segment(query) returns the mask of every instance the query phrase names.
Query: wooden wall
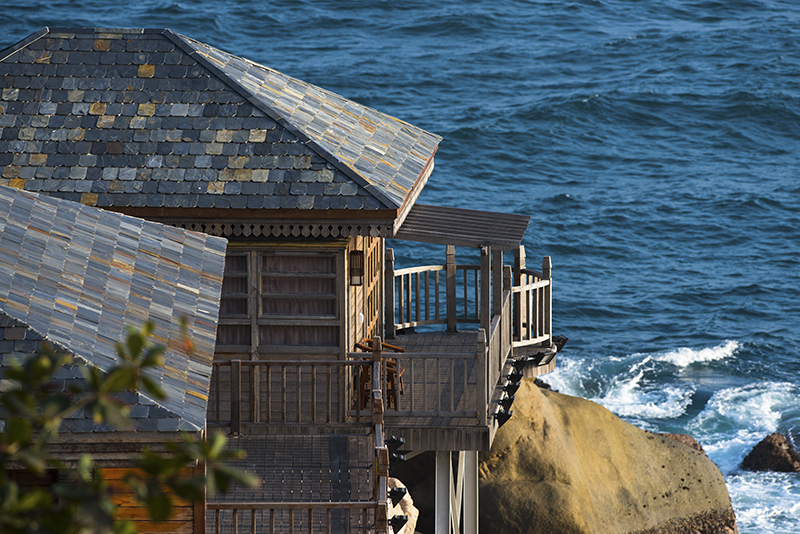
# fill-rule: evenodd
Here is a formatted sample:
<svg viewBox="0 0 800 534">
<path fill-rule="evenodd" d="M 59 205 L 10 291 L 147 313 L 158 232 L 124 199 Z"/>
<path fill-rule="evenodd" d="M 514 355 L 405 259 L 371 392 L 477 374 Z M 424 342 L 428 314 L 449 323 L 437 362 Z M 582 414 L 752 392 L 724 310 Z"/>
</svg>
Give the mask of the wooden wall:
<svg viewBox="0 0 800 534">
<path fill-rule="evenodd" d="M 137 530 L 140 534 L 160 534 L 164 533 L 185 534 L 205 534 L 205 501 L 194 503 L 173 497 L 173 513 L 167 521 L 155 522 L 151 521 L 147 508 L 137 503 L 134 494 L 122 480 L 126 473 L 134 469 L 128 467 L 116 468 L 101 468 L 104 477 L 112 493 L 112 500 L 117 507 L 117 518 L 122 519 L 129 519 L 135 522 Z M 23 491 L 35 487 L 47 487 L 58 481 L 58 473 L 54 470 L 49 470 L 42 476 L 37 476 L 27 471 L 21 470 L 11 470 L 9 473 Z M 184 469 L 182 476 L 191 477 L 202 472 L 202 467 Z"/>
<path fill-rule="evenodd" d="M 103 468 L 103 474 L 109 486 L 112 490 L 112 500 L 117 506 L 118 518 L 133 520 L 139 534 L 159 534 L 163 533 L 186 534 L 205 534 L 205 502 L 194 503 L 180 499 L 176 496 L 172 496 L 173 509 L 171 517 L 167 520 L 159 522 L 151 522 L 147 508 L 137 503 L 134 494 L 121 480 L 131 468 Z M 202 467 L 185 469 L 182 474 L 188 478 L 200 472 Z"/>
</svg>

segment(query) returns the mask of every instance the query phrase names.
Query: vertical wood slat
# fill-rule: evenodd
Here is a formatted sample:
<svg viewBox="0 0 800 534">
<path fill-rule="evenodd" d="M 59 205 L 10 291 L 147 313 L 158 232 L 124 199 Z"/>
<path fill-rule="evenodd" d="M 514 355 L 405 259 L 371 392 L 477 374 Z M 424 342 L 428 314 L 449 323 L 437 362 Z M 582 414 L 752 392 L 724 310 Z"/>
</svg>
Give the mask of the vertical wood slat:
<svg viewBox="0 0 800 534">
<path fill-rule="evenodd" d="M 326 422 L 329 423 L 331 422 L 332 405 L 333 400 L 332 387 L 332 369 L 329 365 L 327 368 L 327 405 Z"/>
<path fill-rule="evenodd" d="M 545 332 L 541 335 L 548 335 L 550 344 L 552 341 L 552 264 L 550 255 L 543 258 L 543 263 L 542 267 L 543 277 L 549 281 L 548 285 L 545 289 L 546 293 L 545 300 L 545 308 L 543 313 L 545 322 Z"/>
<path fill-rule="evenodd" d="M 387 248 L 384 255 L 385 259 L 384 292 L 385 306 L 385 335 L 389 338 L 393 340 L 396 334 L 395 325 L 395 288 L 394 265 L 394 252 L 392 248 Z"/>
<path fill-rule="evenodd" d="M 413 411 L 414 409 L 414 402 L 415 398 L 414 387 L 414 383 L 416 382 L 415 375 L 415 360 L 409 360 L 410 364 L 410 375 L 411 379 L 409 382 L 410 404 L 410 410 Z"/>
<path fill-rule="evenodd" d="M 481 316 L 480 285 L 480 269 L 472 269 L 472 281 L 473 291 L 475 295 L 475 310 L 473 316 L 473 318 L 480 320 Z"/>
<path fill-rule="evenodd" d="M 457 312 L 456 295 L 456 276 L 455 253 L 455 247 L 449 244 L 446 248 L 446 307 L 447 331 L 451 332 L 455 332 L 457 328 L 457 320 L 456 316 Z"/>
<path fill-rule="evenodd" d="M 437 387 L 435 387 L 436 391 L 436 406 L 435 410 L 440 412 L 441 408 L 441 391 L 442 389 L 440 385 L 441 383 L 441 361 L 437 359 L 438 360 L 434 360 L 436 365 L 436 383 Z"/>
<path fill-rule="evenodd" d="M 220 424 L 221 418 L 221 413 L 220 415 L 221 408 L 220 387 L 222 367 L 217 365 L 216 370 L 216 374 L 214 375 L 216 379 L 215 384 L 216 415 L 215 422 Z"/>
<path fill-rule="evenodd" d="M 405 288 L 404 284 L 405 276 L 402 275 L 398 277 L 398 293 L 397 297 L 398 301 L 398 311 L 399 323 L 403 323 L 406 322 L 405 313 Z"/>
<path fill-rule="evenodd" d="M 503 272 L 504 268 L 503 263 L 503 253 L 500 249 L 492 252 L 492 264 L 491 268 L 492 272 L 492 316 L 501 315 L 502 311 L 503 285 Z"/>
<path fill-rule="evenodd" d="M 302 367 L 297 365 L 297 379 L 296 383 L 297 387 L 295 393 L 296 397 L 297 417 L 297 423 L 302 423 L 302 407 L 301 402 L 303 395 L 301 394 L 302 390 L 301 373 Z"/>
<path fill-rule="evenodd" d="M 491 266 L 490 247 L 481 247 L 481 282 L 480 302 L 481 318 L 481 327 L 488 333 L 490 332 L 491 322 L 490 288 L 491 282 L 490 272 Z"/>
<path fill-rule="evenodd" d="M 462 270 L 463 278 L 463 296 L 464 318 L 467 319 L 469 318 L 469 303 L 468 280 L 468 276 L 469 272 L 466 268 Z M 475 316 L 477 319 L 477 314 Z"/>
<path fill-rule="evenodd" d="M 312 366 L 311 369 L 312 398 L 312 402 L 311 406 L 312 414 L 311 420 L 313 424 L 317 422 L 317 381 L 316 366 Z"/>
<path fill-rule="evenodd" d="M 250 366 L 250 385 L 251 383 L 250 400 L 251 420 L 256 423 L 261 421 L 260 420 L 260 370 L 258 366 Z M 258 360 L 259 356 L 257 352 L 253 352 L 251 355 L 251 360 Z"/>
<path fill-rule="evenodd" d="M 241 360 L 231 360 L 231 386 L 230 390 L 231 406 L 231 431 L 236 434 L 241 433 L 241 415 L 240 411 L 241 399 Z"/>
<path fill-rule="evenodd" d="M 415 319 L 418 323 L 421 319 L 420 298 L 421 295 L 420 288 L 420 273 L 415 273 Z"/>
<path fill-rule="evenodd" d="M 425 305 L 425 312 L 424 317 L 426 321 L 430 319 L 430 272 L 425 270 L 424 277 L 424 281 L 425 295 L 424 299 Z"/>
<path fill-rule="evenodd" d="M 435 295 L 435 320 L 440 321 L 440 299 L 439 292 L 440 288 L 439 283 L 440 283 L 439 278 L 439 272 L 438 270 L 434 273 Z"/>
<path fill-rule="evenodd" d="M 412 295 L 413 291 L 412 280 L 412 274 L 410 273 L 406 275 L 407 279 L 407 289 L 405 293 L 406 299 L 406 317 L 403 322 L 411 322 L 413 310 L 412 309 Z"/>
<path fill-rule="evenodd" d="M 272 367 L 267 365 L 266 374 L 266 394 L 267 410 L 266 408 L 267 416 L 267 423 L 272 423 L 272 408 L 271 395 Z"/>
<path fill-rule="evenodd" d="M 287 393 L 286 370 L 286 365 L 281 365 L 282 394 L 281 417 L 281 422 L 286 424 L 287 420 Z"/>
<path fill-rule="evenodd" d="M 455 411 L 454 396 L 455 392 L 454 375 L 455 375 L 454 370 L 454 366 L 455 360 L 450 358 L 450 371 L 449 375 L 450 385 L 450 402 L 449 411 Z M 466 390 L 464 390 L 463 394 L 466 394 Z"/>
</svg>

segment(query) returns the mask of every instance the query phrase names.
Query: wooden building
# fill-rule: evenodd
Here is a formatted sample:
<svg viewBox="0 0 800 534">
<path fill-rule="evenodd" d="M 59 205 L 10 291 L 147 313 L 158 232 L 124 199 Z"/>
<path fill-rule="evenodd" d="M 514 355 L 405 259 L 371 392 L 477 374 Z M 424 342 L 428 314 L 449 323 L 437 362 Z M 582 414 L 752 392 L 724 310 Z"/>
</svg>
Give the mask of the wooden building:
<svg viewBox="0 0 800 534">
<path fill-rule="evenodd" d="M 407 451 L 437 451 L 437 531 L 477 532 L 477 452 L 490 448 L 512 363 L 529 376 L 549 371 L 556 363 L 551 324 L 551 278 L 549 258 L 543 259 L 541 271 L 527 269 L 521 243 L 529 217 L 424 205 L 416 202 L 433 170 L 438 136 L 330 92 L 168 30 L 46 28 L 0 53 L 0 184 L 228 239 L 206 426 L 231 432 L 236 445 L 252 452 L 245 466 L 265 481 L 257 492 L 236 492 L 209 506 L 209 520 L 220 528 L 286 528 L 384 531 L 388 520 L 386 486 L 388 452 L 383 436 L 403 436 Z M 388 238 L 442 245 L 442 264 L 398 269 Z M 470 266 L 456 262 L 456 247 L 479 249 L 479 260 Z M 297 452 L 297 467 L 285 472 L 288 451 Z M 459 458 L 454 486 L 451 465 L 454 450 Z"/>
</svg>

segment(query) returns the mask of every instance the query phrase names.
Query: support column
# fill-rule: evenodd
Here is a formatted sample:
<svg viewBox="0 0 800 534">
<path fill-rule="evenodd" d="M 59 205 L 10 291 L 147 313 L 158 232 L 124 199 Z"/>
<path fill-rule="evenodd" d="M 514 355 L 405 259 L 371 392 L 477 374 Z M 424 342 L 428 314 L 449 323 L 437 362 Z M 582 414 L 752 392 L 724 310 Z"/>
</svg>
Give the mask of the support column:
<svg viewBox="0 0 800 534">
<path fill-rule="evenodd" d="M 466 451 L 464 461 L 465 476 L 464 485 L 464 506 L 462 522 L 464 534 L 478 534 L 479 524 L 479 499 L 478 492 L 479 488 L 478 471 L 478 451 Z"/>
<path fill-rule="evenodd" d="M 451 451 L 436 451 L 435 462 L 435 534 L 451 534 L 450 511 L 450 499 L 453 491 L 451 455 Z"/>
</svg>

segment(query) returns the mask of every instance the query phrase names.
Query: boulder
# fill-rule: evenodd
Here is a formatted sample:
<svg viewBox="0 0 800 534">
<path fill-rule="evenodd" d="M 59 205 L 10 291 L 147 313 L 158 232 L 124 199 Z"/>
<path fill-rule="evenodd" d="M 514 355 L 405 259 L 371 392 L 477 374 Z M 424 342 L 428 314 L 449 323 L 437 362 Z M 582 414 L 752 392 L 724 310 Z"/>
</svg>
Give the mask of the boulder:
<svg viewBox="0 0 800 534">
<path fill-rule="evenodd" d="M 482 531 L 497 533 L 664 533 L 690 532 L 704 534 L 736 532 L 735 519 L 727 489 L 720 471 L 704 454 L 668 437 L 646 432 L 622 421 L 604 408 L 589 401 L 538 388 L 529 380 L 524 380 L 513 407 L 514 415 L 497 433 L 491 450 L 481 456 L 480 518 Z"/>
<path fill-rule="evenodd" d="M 784 434 L 774 433 L 765 438 L 755 446 L 742 461 L 741 468 L 753 471 L 800 472 L 800 457 Z"/>
</svg>

